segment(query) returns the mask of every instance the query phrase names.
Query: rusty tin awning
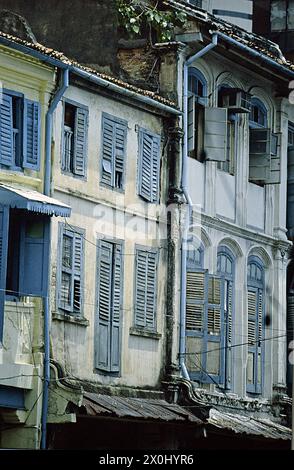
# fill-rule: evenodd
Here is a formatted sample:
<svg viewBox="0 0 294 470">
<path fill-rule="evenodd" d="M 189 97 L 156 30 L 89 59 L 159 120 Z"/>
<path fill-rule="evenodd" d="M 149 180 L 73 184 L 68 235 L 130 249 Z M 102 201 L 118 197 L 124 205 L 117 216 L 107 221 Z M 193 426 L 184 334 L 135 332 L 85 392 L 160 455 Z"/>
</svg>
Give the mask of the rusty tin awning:
<svg viewBox="0 0 294 470">
<path fill-rule="evenodd" d="M 234 432 L 237 434 L 244 434 L 262 438 L 270 439 L 291 440 L 291 429 L 276 423 L 269 419 L 245 416 L 238 414 L 219 411 L 215 409 L 211 409 L 209 413 L 208 423 L 219 429 L 226 429 Z"/>
<path fill-rule="evenodd" d="M 200 419 L 194 416 L 191 412 L 176 404 L 171 404 L 164 400 L 156 399 L 134 398 L 129 398 L 118 396 L 112 396 L 86 392 L 84 395 L 82 407 L 88 416 L 107 417 L 112 417 L 150 421 L 160 421 L 168 423 L 176 423 L 202 425 L 203 423 Z"/>
</svg>

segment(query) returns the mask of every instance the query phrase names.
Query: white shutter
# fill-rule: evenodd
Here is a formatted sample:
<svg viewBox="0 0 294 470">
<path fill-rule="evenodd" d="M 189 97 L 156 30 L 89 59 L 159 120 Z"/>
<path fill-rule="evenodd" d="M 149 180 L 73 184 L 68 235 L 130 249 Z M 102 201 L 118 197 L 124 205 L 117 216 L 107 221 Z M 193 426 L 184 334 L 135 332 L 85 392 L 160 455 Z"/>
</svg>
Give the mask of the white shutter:
<svg viewBox="0 0 294 470">
<path fill-rule="evenodd" d="M 260 128 L 256 129 L 250 129 L 249 156 L 249 180 L 254 182 L 255 181 L 265 182 L 269 179 L 270 175 L 271 147 L 271 130 L 264 128 Z"/>
<path fill-rule="evenodd" d="M 226 162 L 227 142 L 227 109 L 223 108 L 205 108 L 205 121 L 204 144 L 205 159 L 210 161 Z"/>
</svg>

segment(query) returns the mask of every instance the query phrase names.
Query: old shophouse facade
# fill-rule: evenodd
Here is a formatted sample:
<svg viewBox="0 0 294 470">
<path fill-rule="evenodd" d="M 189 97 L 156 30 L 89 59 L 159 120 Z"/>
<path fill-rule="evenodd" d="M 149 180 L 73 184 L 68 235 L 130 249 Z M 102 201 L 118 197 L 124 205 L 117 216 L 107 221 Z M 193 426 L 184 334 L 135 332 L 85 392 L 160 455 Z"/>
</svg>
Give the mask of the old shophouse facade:
<svg viewBox="0 0 294 470">
<path fill-rule="evenodd" d="M 287 447 L 290 436 L 288 415 L 290 402 L 286 389 L 287 348 L 286 275 L 289 243 L 286 228 L 288 123 L 293 121 L 293 111 L 288 99 L 288 85 L 294 74 L 293 66 L 285 60 L 275 45 L 198 9 L 192 2 L 163 0 L 162 6 L 187 12 L 187 22 L 182 30 L 176 30 L 173 43 L 155 43 L 151 49 L 143 39 L 120 42 L 117 59 L 123 76 L 131 78 L 132 85 L 101 74 L 53 52 L 55 62 L 44 66 L 51 79 L 46 104 L 53 95 L 52 121 L 41 141 L 45 168 L 34 188 L 46 195 L 44 212 L 61 216 L 51 220 L 49 287 L 46 291 L 48 322 L 43 321 L 40 307 L 35 318 L 43 324 L 36 334 L 40 341 L 39 394 L 49 387 L 48 409 L 39 412 L 33 446 L 38 447 L 42 427 L 42 445 L 52 448 L 116 448 L 119 441 L 121 447 L 147 448 L 252 447 Z M 13 431 L 3 429 L 3 447 L 13 442 Z M 50 357 L 50 376 L 41 373 L 43 361 Z M 37 284 L 41 279 L 21 274 L 22 283 L 31 278 Z M 53 53 L 43 48 L 44 61 Z M 149 91 L 135 87 L 145 81 Z M 4 332 L 9 325 L 4 313 Z M 40 46 L 27 44 L 32 51 Z M 145 60 L 133 61 L 137 54 Z"/>
</svg>

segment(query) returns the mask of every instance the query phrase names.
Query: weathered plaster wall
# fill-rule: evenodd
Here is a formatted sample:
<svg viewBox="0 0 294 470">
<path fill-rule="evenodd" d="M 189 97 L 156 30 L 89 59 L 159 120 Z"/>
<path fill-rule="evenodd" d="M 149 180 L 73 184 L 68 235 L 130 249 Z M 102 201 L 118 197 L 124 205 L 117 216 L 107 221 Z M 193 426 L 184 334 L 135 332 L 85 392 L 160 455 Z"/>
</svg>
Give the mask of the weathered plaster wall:
<svg viewBox="0 0 294 470">
<path fill-rule="evenodd" d="M 162 135 L 162 123 L 160 118 L 142 110 L 76 87 L 71 86 L 66 93 L 66 97 L 89 107 L 89 135 L 87 181 L 61 174 L 60 167 L 61 133 L 62 123 L 62 104 L 58 106 L 54 128 L 54 196 L 72 206 L 72 215 L 68 222 L 72 225 L 86 230 L 85 255 L 85 304 L 83 314 L 89 322 L 88 326 L 56 319 L 56 295 L 54 281 L 56 271 L 57 243 L 57 221 L 54 221 L 52 240 L 52 261 L 53 279 L 51 304 L 53 313 L 52 329 L 53 351 L 54 359 L 60 362 L 68 373 L 82 379 L 104 384 L 153 387 L 158 385 L 162 373 L 165 342 L 165 323 L 167 260 L 167 245 L 165 233 L 161 234 L 161 222 L 164 223 L 164 203 L 167 197 L 167 165 L 165 153 L 161 165 L 161 193 L 159 205 L 145 203 L 137 194 L 138 148 L 138 126 Z M 94 344 L 97 333 L 95 329 L 96 275 L 96 244 L 98 235 L 103 235 L 109 238 L 123 240 L 124 246 L 123 266 L 124 274 L 122 324 L 121 370 L 118 378 L 103 374 L 94 369 Z M 159 249 L 158 283 L 156 316 L 157 320 L 157 332 L 162 335 L 160 339 L 148 338 L 131 334 L 130 329 L 133 325 L 134 307 L 134 256 L 136 244 Z M 103 111 L 126 120 L 128 124 L 126 162 L 126 180 L 124 193 L 100 186 L 101 141 L 101 119 Z"/>
<path fill-rule="evenodd" d="M 235 64 L 232 73 L 232 63 L 225 59 L 220 60 L 215 52 L 211 52 L 194 64 L 206 77 L 208 85 L 209 106 L 217 106 L 217 88 L 222 83 L 228 83 L 246 90 L 252 88 L 251 93 L 263 101 L 268 111 L 268 121 L 274 132 L 281 132 L 279 146 L 281 169 L 281 184 L 261 187 L 248 182 L 249 148 L 248 115 L 244 114 L 239 117 L 237 154 L 235 160 L 235 175 L 231 176 L 218 169 L 215 162 L 200 163 L 195 161 L 189 161 L 189 190 L 195 205 L 194 224 L 202 229 L 195 228 L 195 234 L 201 237 L 205 247 L 204 256 L 205 268 L 214 274 L 217 270 L 217 249 L 220 244 L 229 247 L 236 257 L 236 273 L 235 312 L 233 338 L 233 344 L 241 344 L 247 341 L 247 297 L 246 293 L 247 275 L 247 260 L 249 255 L 255 254 L 263 259 L 266 270 L 266 313 L 270 319 L 270 324 L 265 331 L 266 339 L 286 333 L 286 262 L 284 250 L 287 245 L 285 227 L 286 197 L 287 147 L 287 118 L 294 114 L 286 109 L 283 101 L 275 98 L 275 85 L 244 68 Z M 263 395 L 270 398 L 273 393 L 273 387 L 286 387 L 286 340 L 282 337 L 265 343 L 265 369 Z M 241 396 L 246 396 L 247 345 L 232 348 L 234 369 L 233 380 L 233 391 Z"/>
</svg>

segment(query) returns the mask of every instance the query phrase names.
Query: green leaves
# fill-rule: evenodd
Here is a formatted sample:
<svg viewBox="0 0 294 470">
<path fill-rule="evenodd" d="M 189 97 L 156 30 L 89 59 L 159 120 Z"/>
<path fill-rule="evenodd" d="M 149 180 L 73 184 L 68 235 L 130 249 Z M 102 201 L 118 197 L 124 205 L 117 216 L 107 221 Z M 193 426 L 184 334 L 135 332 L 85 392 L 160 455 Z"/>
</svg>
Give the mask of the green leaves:
<svg viewBox="0 0 294 470">
<path fill-rule="evenodd" d="M 163 10 L 158 9 L 158 1 L 154 0 L 150 0 L 150 2 L 141 2 L 138 0 L 116 0 L 116 3 L 119 16 L 119 22 L 122 27 L 124 27 L 131 37 L 137 36 L 142 32 L 144 25 L 148 24 L 151 28 L 157 32 L 158 40 L 164 42 L 169 41 L 173 38 L 174 32 L 174 28 L 177 26 L 182 26 L 186 21 L 186 14 L 182 12 Z"/>
</svg>

